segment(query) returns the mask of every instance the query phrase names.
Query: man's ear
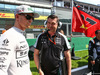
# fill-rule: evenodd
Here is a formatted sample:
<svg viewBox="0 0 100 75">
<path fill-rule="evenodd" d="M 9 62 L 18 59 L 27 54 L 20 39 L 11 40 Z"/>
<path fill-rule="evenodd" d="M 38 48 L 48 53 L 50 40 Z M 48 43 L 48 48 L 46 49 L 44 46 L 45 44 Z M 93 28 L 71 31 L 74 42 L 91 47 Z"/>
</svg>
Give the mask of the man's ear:
<svg viewBox="0 0 100 75">
<path fill-rule="evenodd" d="M 17 14 L 16 13 L 15 18 L 18 18 L 20 16 Z"/>
<path fill-rule="evenodd" d="M 19 19 L 19 15 L 17 13 L 15 16 L 16 21 L 17 20 Z"/>
</svg>

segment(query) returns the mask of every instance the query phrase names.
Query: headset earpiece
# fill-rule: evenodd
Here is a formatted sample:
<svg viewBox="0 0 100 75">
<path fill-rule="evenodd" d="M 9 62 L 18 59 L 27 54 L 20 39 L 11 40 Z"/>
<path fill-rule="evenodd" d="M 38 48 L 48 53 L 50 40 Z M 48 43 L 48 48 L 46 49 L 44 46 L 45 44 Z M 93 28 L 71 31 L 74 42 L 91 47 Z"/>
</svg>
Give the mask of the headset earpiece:
<svg viewBox="0 0 100 75">
<path fill-rule="evenodd" d="M 58 24 L 58 29 L 60 29 L 62 25 L 62 22 L 59 21 Z"/>
<path fill-rule="evenodd" d="M 44 21 L 44 26 L 46 29 L 47 25 L 47 21 L 48 20 Z"/>
</svg>

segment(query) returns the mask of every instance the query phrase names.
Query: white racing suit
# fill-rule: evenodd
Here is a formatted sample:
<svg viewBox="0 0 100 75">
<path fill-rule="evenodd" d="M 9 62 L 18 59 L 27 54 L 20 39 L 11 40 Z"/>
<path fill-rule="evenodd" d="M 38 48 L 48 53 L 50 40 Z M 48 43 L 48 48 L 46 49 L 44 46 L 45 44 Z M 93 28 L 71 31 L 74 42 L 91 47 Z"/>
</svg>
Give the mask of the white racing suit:
<svg viewBox="0 0 100 75">
<path fill-rule="evenodd" d="M 0 75 L 31 75 L 30 66 L 28 55 L 29 47 L 27 42 L 23 34 L 23 31 L 15 27 L 13 27 L 8 30 L 2 35 L 1 34 L 0 41 Z"/>
</svg>

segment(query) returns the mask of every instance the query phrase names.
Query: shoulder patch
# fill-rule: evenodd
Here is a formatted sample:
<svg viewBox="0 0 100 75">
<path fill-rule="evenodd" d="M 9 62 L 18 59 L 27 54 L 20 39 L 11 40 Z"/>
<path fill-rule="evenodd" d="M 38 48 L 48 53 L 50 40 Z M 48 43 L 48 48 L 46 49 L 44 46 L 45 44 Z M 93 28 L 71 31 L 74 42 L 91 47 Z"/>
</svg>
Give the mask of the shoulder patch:
<svg viewBox="0 0 100 75">
<path fill-rule="evenodd" d="M 91 43 L 92 41 L 94 45 L 95 43 L 94 38 L 93 40 L 92 38 Z"/>
</svg>

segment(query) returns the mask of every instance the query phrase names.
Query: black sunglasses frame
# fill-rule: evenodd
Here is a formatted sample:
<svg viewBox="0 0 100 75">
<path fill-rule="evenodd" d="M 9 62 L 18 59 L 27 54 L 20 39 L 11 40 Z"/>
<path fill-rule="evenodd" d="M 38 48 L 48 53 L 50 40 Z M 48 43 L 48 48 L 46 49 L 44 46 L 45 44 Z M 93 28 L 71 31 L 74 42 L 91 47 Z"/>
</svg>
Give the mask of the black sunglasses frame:
<svg viewBox="0 0 100 75">
<path fill-rule="evenodd" d="M 28 20 L 32 19 L 34 22 L 34 17 L 31 16 L 27 14 L 18 14 L 21 15 L 26 16 L 24 17 Z"/>
</svg>

